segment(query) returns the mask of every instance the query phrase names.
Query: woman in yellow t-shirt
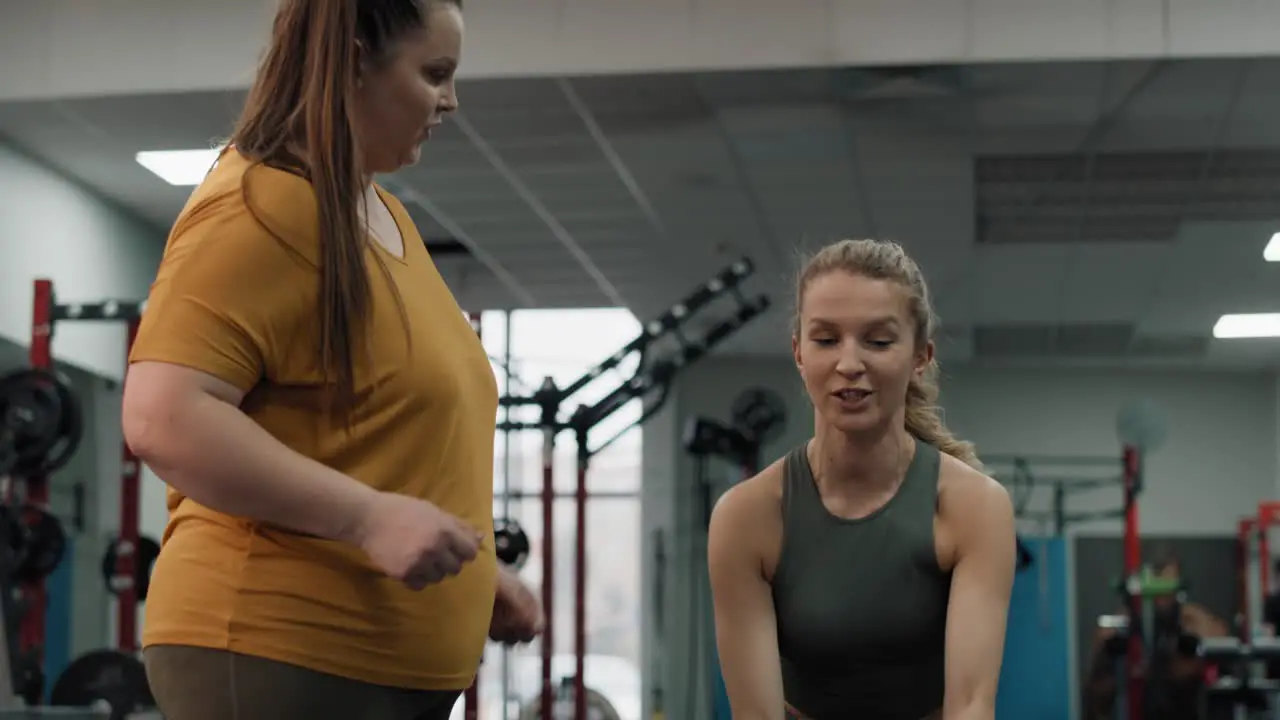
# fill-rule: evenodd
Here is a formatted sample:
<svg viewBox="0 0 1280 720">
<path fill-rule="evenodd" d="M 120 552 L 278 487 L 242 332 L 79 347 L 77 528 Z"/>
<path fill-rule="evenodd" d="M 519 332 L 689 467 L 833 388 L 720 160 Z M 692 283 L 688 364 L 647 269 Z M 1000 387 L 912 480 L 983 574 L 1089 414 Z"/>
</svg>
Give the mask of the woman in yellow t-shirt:
<svg viewBox="0 0 1280 720">
<path fill-rule="evenodd" d="M 528 642 L 541 630 L 541 609 L 527 587 L 496 563 L 492 533 L 493 436 L 498 394 L 487 356 L 435 267 L 405 208 L 371 179 L 417 161 L 420 146 L 457 103 L 454 81 L 464 31 L 459 0 L 284 0 L 244 112 L 227 146 L 174 224 L 137 338 L 125 386 L 123 422 L 127 442 L 168 486 L 169 520 L 152 577 L 143 638 L 145 663 L 159 708 L 169 720 L 444 720 L 477 671 L 486 635 L 502 642 Z"/>
</svg>

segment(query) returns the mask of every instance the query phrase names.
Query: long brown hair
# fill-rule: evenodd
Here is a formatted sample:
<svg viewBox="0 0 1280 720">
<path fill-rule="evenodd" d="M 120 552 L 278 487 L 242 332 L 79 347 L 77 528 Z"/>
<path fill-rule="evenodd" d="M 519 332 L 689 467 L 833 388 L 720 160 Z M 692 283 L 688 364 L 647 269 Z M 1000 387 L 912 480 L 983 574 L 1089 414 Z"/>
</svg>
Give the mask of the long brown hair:
<svg viewBox="0 0 1280 720">
<path fill-rule="evenodd" d="M 899 244 L 887 241 L 845 239 L 822 248 L 804 263 L 796 282 L 796 315 L 793 333 L 800 333 L 799 319 L 805 292 L 814 279 L 831 272 L 839 271 L 874 279 L 886 280 L 900 284 L 910 292 L 909 306 L 915 328 L 915 347 L 920 348 L 932 340 L 936 324 L 927 284 L 918 265 Z M 915 437 L 976 468 L 982 468 L 973 443 L 959 439 L 946 427 L 937 403 L 939 393 L 937 360 L 933 360 L 922 375 L 912 377 L 907 388 L 905 414 L 906 429 Z"/>
<path fill-rule="evenodd" d="M 322 372 L 331 385 L 336 406 L 344 406 L 354 398 L 355 348 L 362 347 L 363 330 L 370 313 L 371 293 L 365 260 L 365 235 L 360 215 L 368 176 L 357 142 L 354 112 L 359 68 L 379 66 L 393 56 L 396 42 L 409 32 L 424 27 L 432 2 L 446 2 L 461 7 L 461 0 L 283 0 L 276 16 L 268 48 L 260 64 L 241 115 L 227 147 L 233 147 L 255 163 L 293 171 L 309 179 L 317 200 L 319 237 L 319 348 Z M 242 180 L 241 191 L 251 212 L 248 171 Z M 256 212 L 259 223 L 269 229 Z"/>
</svg>

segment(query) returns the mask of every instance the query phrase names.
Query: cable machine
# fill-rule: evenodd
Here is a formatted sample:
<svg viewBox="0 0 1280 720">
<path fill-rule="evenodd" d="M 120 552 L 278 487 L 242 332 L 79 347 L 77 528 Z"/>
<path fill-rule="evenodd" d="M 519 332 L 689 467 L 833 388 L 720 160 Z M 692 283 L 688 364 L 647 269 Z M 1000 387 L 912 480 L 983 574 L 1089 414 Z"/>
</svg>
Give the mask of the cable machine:
<svg viewBox="0 0 1280 720">
<path fill-rule="evenodd" d="M 740 284 L 756 270 L 750 259 L 743 258 L 726 268 L 655 319 L 647 323 L 638 337 L 562 389 L 548 376 L 531 396 L 508 395 L 500 399 L 502 408 L 533 407 L 539 410 L 539 420 L 528 422 L 505 420 L 497 424 L 500 431 L 537 430 L 542 434 L 542 576 L 541 599 L 547 621 L 541 641 L 541 688 L 535 718 L 551 720 L 556 691 L 552 681 L 552 660 L 554 649 L 554 510 L 555 494 L 553 461 L 557 435 L 568 430 L 576 443 L 575 523 L 576 527 L 574 633 L 575 674 L 572 680 L 573 720 L 587 720 L 588 694 L 584 685 L 585 631 L 586 526 L 587 476 L 591 459 L 634 426 L 643 423 L 665 403 L 675 376 L 769 308 L 769 299 L 763 295 L 748 299 L 741 293 Z M 579 405 L 567 419 L 561 419 L 561 409 L 586 387 L 606 372 L 614 371 L 632 355 L 639 355 L 639 366 L 633 375 L 595 403 Z M 589 444 L 590 431 L 636 398 L 646 403 L 639 419 L 595 447 Z M 735 309 L 705 329 L 691 328 L 691 318 L 720 298 L 732 299 Z"/>
<path fill-rule="evenodd" d="M 731 408 L 731 421 L 727 424 L 701 415 L 687 420 L 683 433 L 682 446 L 695 462 L 694 504 L 693 513 L 697 523 L 696 527 L 704 541 L 716 498 L 710 467 L 713 458 L 725 461 L 738 468 L 739 480 L 746 480 L 758 474 L 763 464 L 762 446 L 775 440 L 784 432 L 786 419 L 785 404 L 777 393 L 763 388 L 748 388 L 735 399 Z M 727 698 L 715 656 L 713 631 L 709 640 L 704 632 L 715 624 L 705 622 L 705 570 L 701 563 L 695 563 L 690 585 L 690 617 L 695 619 L 694 654 L 702 658 L 711 675 L 713 688 L 710 694 L 710 712 L 706 717 L 728 719 L 730 715 Z M 697 692 L 690 692 L 687 697 L 693 706 L 687 707 L 684 716 L 697 717 Z M 693 554 L 705 558 L 705 548 L 696 548 L 702 552 Z"/>
<path fill-rule="evenodd" d="M 710 479 L 709 462 L 711 458 L 718 458 L 729 462 L 738 467 L 743 480 L 758 474 L 762 465 L 761 450 L 763 444 L 777 438 L 785 428 L 785 405 L 778 393 L 762 388 L 748 388 L 736 398 L 731 409 L 731 422 L 726 424 L 704 416 L 690 418 L 685 425 L 682 445 L 686 452 L 694 458 L 698 516 L 704 529 L 709 522 L 714 499 L 713 484 Z"/>
</svg>

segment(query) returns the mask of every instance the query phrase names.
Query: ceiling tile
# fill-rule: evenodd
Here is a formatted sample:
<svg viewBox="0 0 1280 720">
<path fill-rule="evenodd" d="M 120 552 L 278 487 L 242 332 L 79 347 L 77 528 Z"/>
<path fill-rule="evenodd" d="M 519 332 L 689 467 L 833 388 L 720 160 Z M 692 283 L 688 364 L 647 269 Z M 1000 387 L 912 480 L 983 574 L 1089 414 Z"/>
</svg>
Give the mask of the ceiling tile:
<svg viewBox="0 0 1280 720">
<path fill-rule="evenodd" d="M 1110 327 L 1132 327 L 1127 363 L 1215 363 L 1224 367 L 1275 367 L 1276 353 L 1255 345 L 1206 342 L 1210 326 L 1221 312 L 1275 309 L 1280 265 L 1261 262 L 1262 246 L 1280 226 L 1280 96 L 1272 87 L 1280 59 L 1261 58 L 1169 62 L 1047 62 L 938 68 L 823 68 L 602 77 L 470 80 L 461 83 L 462 122 L 445 123 L 424 149 L 422 163 L 385 178 L 389 187 L 402 189 L 423 236 L 440 239 L 459 232 L 545 304 L 606 304 L 600 288 L 511 182 L 522 183 L 637 310 L 658 312 L 738 255 L 750 255 L 761 269 L 752 287 L 772 294 L 779 308 L 732 339 L 733 351 L 786 353 L 786 308 L 798 251 L 845 236 L 876 235 L 901 241 L 924 267 L 949 333 L 948 359 L 972 354 L 971 325 L 1052 326 L 1056 343 L 1079 356 Z M 163 227 L 171 222 L 191 189 L 167 187 L 133 162 L 137 149 L 208 145 L 227 133 L 244 94 L 183 93 L 0 105 L 0 133 L 29 154 Z M 518 294 L 478 258 L 441 257 L 442 270 L 468 307 L 512 304 Z M 490 162 L 484 151 L 493 151 L 510 176 Z M 1099 130 L 1097 120 L 1110 110 L 1117 115 Z"/>
</svg>

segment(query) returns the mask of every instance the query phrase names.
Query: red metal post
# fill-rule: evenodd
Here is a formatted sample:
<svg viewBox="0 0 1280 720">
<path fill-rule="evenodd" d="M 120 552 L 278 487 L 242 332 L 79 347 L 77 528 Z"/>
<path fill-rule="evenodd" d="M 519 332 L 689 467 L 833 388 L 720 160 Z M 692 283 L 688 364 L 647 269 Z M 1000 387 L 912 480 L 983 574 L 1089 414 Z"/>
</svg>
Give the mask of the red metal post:
<svg viewBox="0 0 1280 720">
<path fill-rule="evenodd" d="M 575 634 L 574 720 L 588 720 L 585 681 L 586 625 L 586 533 L 587 479 L 590 459 L 587 432 L 580 429 L 577 433 L 578 454 L 576 499 L 575 598 L 575 610 L 574 614 Z"/>
<path fill-rule="evenodd" d="M 32 582 L 23 583 L 20 590 L 26 608 L 19 625 L 18 647 L 25 660 L 43 667 L 43 649 L 45 633 L 47 594 L 44 579 L 39 579 Z M 53 370 L 51 345 L 54 328 L 54 291 L 52 281 L 47 279 L 37 279 L 34 284 L 32 335 L 29 356 L 30 365 L 35 369 Z M 29 507 L 45 509 L 48 501 L 48 478 L 43 476 L 22 478 L 25 484 L 25 502 Z M 34 522 L 34 518 L 23 516 L 26 523 Z"/>
<path fill-rule="evenodd" d="M 1271 593 L 1271 556 L 1268 536 L 1270 528 L 1275 525 L 1280 517 L 1280 503 L 1272 502 L 1259 503 L 1257 525 L 1259 556 L 1260 580 L 1260 591 L 1264 597 Z"/>
<path fill-rule="evenodd" d="M 556 427 L 546 425 L 543 429 L 542 544 L 542 603 L 545 615 L 545 624 L 541 644 L 541 673 L 540 718 L 547 720 L 553 718 L 554 690 L 552 684 L 552 659 L 554 651 L 554 584 L 554 542 L 554 507 L 555 499 L 554 476 L 554 452 Z"/>
<path fill-rule="evenodd" d="M 1252 542 L 1252 537 L 1257 524 L 1257 518 L 1245 517 L 1239 520 L 1237 531 L 1238 590 L 1239 596 L 1238 614 L 1239 618 L 1238 627 L 1238 637 L 1243 642 L 1248 642 L 1253 620 L 1251 610 L 1248 576 L 1250 569 L 1249 564 Z"/>
<path fill-rule="evenodd" d="M 118 649 L 129 654 L 138 650 L 136 566 L 139 546 L 140 482 L 141 463 L 127 443 L 122 442 L 121 505 L 119 548 L 117 556 L 116 575 L 123 580 L 117 599 L 117 619 Z M 137 335 L 140 317 L 127 318 L 126 364 Z"/>
<path fill-rule="evenodd" d="M 1125 506 L 1124 527 L 1124 579 L 1126 583 L 1139 575 L 1141 562 L 1141 550 L 1138 519 L 1137 498 L 1141 480 L 1141 463 L 1138 451 L 1133 446 L 1125 446 L 1123 454 Z M 1127 658 L 1128 684 L 1128 720 L 1142 720 L 1145 687 L 1142 666 L 1144 658 L 1142 633 L 1138 631 L 1139 620 L 1142 616 L 1142 593 L 1129 592 L 1130 627 Z"/>
</svg>

